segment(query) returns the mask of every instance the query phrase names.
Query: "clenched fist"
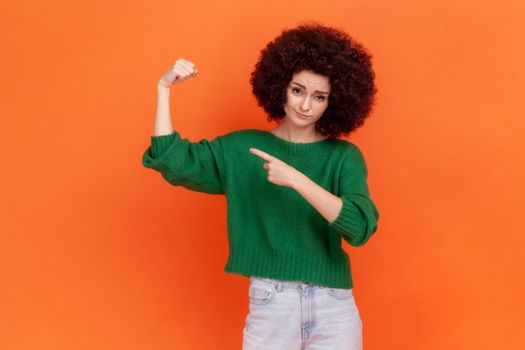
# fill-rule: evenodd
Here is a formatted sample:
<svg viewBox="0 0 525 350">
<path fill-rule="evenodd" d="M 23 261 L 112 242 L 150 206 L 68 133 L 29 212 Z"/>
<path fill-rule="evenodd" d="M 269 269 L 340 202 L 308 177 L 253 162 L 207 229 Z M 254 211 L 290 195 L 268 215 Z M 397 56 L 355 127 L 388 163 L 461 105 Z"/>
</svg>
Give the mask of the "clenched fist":
<svg viewBox="0 0 525 350">
<path fill-rule="evenodd" d="M 158 85 L 163 87 L 170 88 L 174 85 L 182 82 L 189 78 L 197 75 L 199 71 L 195 68 L 195 64 L 188 60 L 181 58 L 179 58 L 163 75 L 159 81 Z"/>
</svg>

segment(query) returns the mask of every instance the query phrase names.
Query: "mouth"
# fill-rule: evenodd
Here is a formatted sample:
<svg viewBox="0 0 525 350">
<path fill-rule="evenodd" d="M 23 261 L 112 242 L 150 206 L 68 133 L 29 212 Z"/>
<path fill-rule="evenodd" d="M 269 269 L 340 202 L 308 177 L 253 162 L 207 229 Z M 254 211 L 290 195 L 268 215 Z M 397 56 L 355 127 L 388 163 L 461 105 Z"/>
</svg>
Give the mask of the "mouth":
<svg viewBox="0 0 525 350">
<path fill-rule="evenodd" d="M 297 116 L 303 119 L 306 119 L 311 117 L 297 112 L 295 112 Z"/>
</svg>

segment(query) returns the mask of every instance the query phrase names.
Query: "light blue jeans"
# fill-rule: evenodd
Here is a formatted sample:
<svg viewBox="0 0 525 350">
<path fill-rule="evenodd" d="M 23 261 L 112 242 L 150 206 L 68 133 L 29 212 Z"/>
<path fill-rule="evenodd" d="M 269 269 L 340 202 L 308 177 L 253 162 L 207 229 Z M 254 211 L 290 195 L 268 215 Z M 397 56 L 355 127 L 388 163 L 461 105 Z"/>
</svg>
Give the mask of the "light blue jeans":
<svg viewBox="0 0 525 350">
<path fill-rule="evenodd" d="M 249 310 L 243 331 L 243 350 L 362 350 L 362 323 L 353 294 L 352 289 L 346 289 L 334 288 L 311 284 L 304 282 L 286 281 L 250 276 L 249 293 Z"/>
</svg>

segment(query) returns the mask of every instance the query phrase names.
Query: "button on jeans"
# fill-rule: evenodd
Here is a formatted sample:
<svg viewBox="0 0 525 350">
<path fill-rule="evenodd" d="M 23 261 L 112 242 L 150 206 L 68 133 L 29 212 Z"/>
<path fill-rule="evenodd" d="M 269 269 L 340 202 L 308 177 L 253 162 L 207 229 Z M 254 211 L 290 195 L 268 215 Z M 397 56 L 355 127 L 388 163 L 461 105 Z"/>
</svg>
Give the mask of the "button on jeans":
<svg viewBox="0 0 525 350">
<path fill-rule="evenodd" d="M 249 310 L 243 331 L 243 350 L 362 350 L 362 322 L 355 301 L 352 289 L 334 288 L 311 284 L 306 282 L 282 281 L 273 279 L 250 276 L 249 293 Z"/>
</svg>

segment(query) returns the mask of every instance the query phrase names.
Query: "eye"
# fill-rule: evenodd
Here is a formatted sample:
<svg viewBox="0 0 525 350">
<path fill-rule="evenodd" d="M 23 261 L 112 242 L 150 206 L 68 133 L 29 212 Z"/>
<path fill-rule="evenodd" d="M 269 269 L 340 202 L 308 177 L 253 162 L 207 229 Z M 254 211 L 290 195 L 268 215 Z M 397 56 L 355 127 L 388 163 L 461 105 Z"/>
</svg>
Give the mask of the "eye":
<svg viewBox="0 0 525 350">
<path fill-rule="evenodd" d="M 293 87 L 292 90 L 293 92 L 297 91 L 300 92 L 300 89 L 295 87 Z"/>
<path fill-rule="evenodd" d="M 321 95 L 317 95 L 319 96 L 315 96 L 321 98 L 320 101 L 324 101 L 325 99 L 325 97 Z"/>
</svg>

